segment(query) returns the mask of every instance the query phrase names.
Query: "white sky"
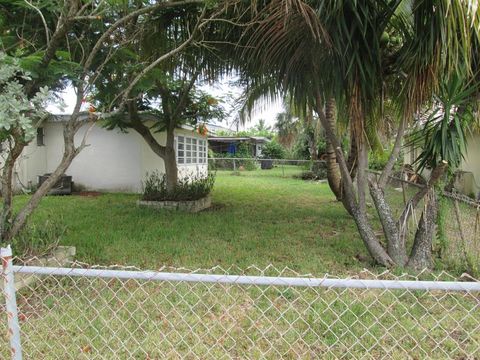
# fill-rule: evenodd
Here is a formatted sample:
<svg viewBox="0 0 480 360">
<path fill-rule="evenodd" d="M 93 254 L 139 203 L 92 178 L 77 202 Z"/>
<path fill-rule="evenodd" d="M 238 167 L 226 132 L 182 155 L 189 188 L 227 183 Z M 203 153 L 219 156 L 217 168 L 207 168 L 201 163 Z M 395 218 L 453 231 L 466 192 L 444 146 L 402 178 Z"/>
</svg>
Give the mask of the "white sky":
<svg viewBox="0 0 480 360">
<path fill-rule="evenodd" d="M 241 93 L 242 89 L 238 87 L 232 86 L 231 79 L 215 83 L 212 85 L 204 85 L 199 87 L 200 89 L 209 93 L 216 98 L 223 99 L 227 111 L 231 111 L 234 101 Z M 260 119 L 264 119 L 267 125 L 273 127 L 276 115 L 284 110 L 283 109 L 281 102 L 259 102 L 257 109 L 253 112 L 252 117 L 249 122 L 248 121 L 244 127 L 239 126 L 239 130 L 242 130 L 250 128 L 258 124 Z M 47 110 L 55 114 L 71 114 L 75 105 L 76 97 L 73 87 L 68 87 L 60 94 L 66 106 L 63 110 L 56 104 L 50 104 L 47 106 Z M 230 118 L 225 121 L 216 123 L 219 125 L 235 130 L 235 114 L 232 114 Z"/>
<path fill-rule="evenodd" d="M 200 89 L 209 93 L 216 98 L 223 99 L 227 111 L 231 111 L 236 98 L 240 96 L 242 92 L 242 89 L 231 84 L 232 79 L 225 79 L 210 85 L 200 86 Z M 242 130 L 250 128 L 258 124 L 259 120 L 261 119 L 265 120 L 267 125 L 273 127 L 276 115 L 281 112 L 284 111 L 282 103 L 277 101 L 273 102 L 260 101 L 256 108 L 252 114 L 252 118 L 246 123 L 244 127 L 240 126 L 238 130 Z M 233 112 L 228 120 L 218 123 L 218 124 L 232 129 L 236 128 L 235 122 L 236 114 Z"/>
</svg>

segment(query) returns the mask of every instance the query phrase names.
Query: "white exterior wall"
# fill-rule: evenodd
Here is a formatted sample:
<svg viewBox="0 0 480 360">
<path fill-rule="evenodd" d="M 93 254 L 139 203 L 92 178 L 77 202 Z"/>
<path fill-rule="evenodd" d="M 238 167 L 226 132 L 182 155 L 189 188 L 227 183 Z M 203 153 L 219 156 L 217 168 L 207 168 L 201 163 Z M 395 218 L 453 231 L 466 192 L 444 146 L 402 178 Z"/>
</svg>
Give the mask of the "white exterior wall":
<svg viewBox="0 0 480 360">
<path fill-rule="evenodd" d="M 161 173 L 165 172 L 164 162 L 151 150 L 142 137 L 133 130 L 123 134 L 120 130 L 107 130 L 96 124 L 89 134 L 87 142 L 89 144 L 73 161 L 66 174 L 71 176 L 75 184 L 89 190 L 131 192 L 140 192 L 146 173 L 156 170 Z M 38 176 L 53 171 L 59 163 L 63 153 L 63 123 L 47 123 L 44 129 L 44 146 L 37 146 L 35 138 L 23 152 L 16 170 L 19 187 L 38 184 Z M 179 176 L 185 176 L 192 174 L 205 175 L 209 172 L 207 164 L 179 166 Z M 176 131 L 187 136 L 207 139 L 191 130 L 180 129 Z M 75 141 L 79 145 L 89 125 L 84 125 L 76 135 Z M 157 133 L 153 135 L 161 145 L 166 145 L 166 133 Z"/>
<path fill-rule="evenodd" d="M 468 140 L 468 144 L 467 151 L 465 158 L 460 165 L 460 169 L 464 171 L 472 172 L 474 176 L 477 186 L 478 190 L 480 190 L 480 135 L 476 135 Z"/>
<path fill-rule="evenodd" d="M 459 191 L 463 191 L 467 195 L 480 193 L 480 135 L 474 135 L 473 137 L 469 137 L 468 141 L 467 152 L 458 169 L 465 172 L 469 172 L 473 174 L 473 183 L 459 184 L 455 184 Z M 411 147 L 404 150 L 404 162 L 407 164 L 411 164 L 414 159 L 420 154 L 420 150 L 418 149 L 413 152 Z M 423 175 L 428 179 L 429 171 L 425 170 Z"/>
</svg>

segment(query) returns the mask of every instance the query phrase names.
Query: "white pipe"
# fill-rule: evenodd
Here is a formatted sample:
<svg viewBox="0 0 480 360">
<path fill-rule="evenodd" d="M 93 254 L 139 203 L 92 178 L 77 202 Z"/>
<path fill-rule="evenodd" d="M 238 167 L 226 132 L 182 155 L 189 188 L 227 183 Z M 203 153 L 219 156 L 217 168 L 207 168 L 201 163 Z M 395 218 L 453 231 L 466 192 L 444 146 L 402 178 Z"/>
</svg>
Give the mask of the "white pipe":
<svg viewBox="0 0 480 360">
<path fill-rule="evenodd" d="M 4 284 L 3 289 L 5 300 L 6 310 L 8 325 L 8 335 L 10 342 L 10 351 L 12 360 L 22 360 L 22 353 L 19 322 L 14 280 L 14 275 L 12 255 L 12 251 L 10 245 L 6 248 L 0 248 L 0 257 L 2 265 L 2 275 Z"/>
<path fill-rule="evenodd" d="M 156 281 L 187 282 L 196 282 L 225 284 L 276 286 L 318 287 L 333 288 L 340 288 L 406 290 L 423 290 L 462 291 L 467 292 L 480 291 L 480 282 L 429 281 L 383 280 L 343 279 L 289 277 L 251 276 L 176 273 L 145 271 L 133 271 L 90 269 L 62 268 L 27 266 L 13 266 L 13 271 L 17 273 L 50 276 L 59 276 L 82 277 L 116 279 L 130 279 Z"/>
</svg>

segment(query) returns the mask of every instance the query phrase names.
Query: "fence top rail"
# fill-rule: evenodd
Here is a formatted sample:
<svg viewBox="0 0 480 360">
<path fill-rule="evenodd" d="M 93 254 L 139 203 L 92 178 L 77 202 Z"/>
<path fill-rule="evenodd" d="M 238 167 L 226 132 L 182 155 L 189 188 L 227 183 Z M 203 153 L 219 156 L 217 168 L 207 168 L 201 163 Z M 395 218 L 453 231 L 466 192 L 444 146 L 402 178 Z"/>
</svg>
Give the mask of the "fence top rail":
<svg viewBox="0 0 480 360">
<path fill-rule="evenodd" d="M 396 290 L 411 290 L 473 292 L 480 291 L 480 282 L 440 281 L 396 280 L 361 279 L 343 279 L 296 277 L 283 277 L 236 275 L 224 275 L 189 273 L 120 270 L 68 268 L 31 266 L 13 266 L 14 273 L 36 275 L 53 276 L 83 277 L 108 279 L 161 281 L 176 282 L 197 282 L 221 284 L 268 286 L 312 287 L 333 288 L 373 289 Z"/>
<path fill-rule="evenodd" d="M 247 158 L 219 157 L 216 157 L 212 158 L 208 158 L 209 161 L 220 160 L 241 160 L 260 161 L 264 161 L 285 162 L 292 162 L 311 163 L 326 163 L 326 161 L 324 160 L 314 160 L 294 159 L 277 159 L 259 158 L 257 157 Z"/>
</svg>

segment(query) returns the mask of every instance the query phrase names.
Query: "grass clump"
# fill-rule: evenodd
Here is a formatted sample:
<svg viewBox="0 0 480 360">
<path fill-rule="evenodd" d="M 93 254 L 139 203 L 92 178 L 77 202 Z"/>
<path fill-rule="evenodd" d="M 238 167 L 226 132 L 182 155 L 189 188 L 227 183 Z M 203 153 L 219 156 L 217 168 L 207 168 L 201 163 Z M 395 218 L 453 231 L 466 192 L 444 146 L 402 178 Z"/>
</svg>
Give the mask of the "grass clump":
<svg viewBox="0 0 480 360">
<path fill-rule="evenodd" d="M 33 223 L 29 225 L 19 233 L 17 237 L 13 239 L 12 246 L 14 250 L 14 255 L 23 259 L 46 256 L 52 254 L 59 244 L 66 232 L 67 227 L 63 223 L 62 218 L 56 220 L 48 219 L 42 223 Z"/>
</svg>

